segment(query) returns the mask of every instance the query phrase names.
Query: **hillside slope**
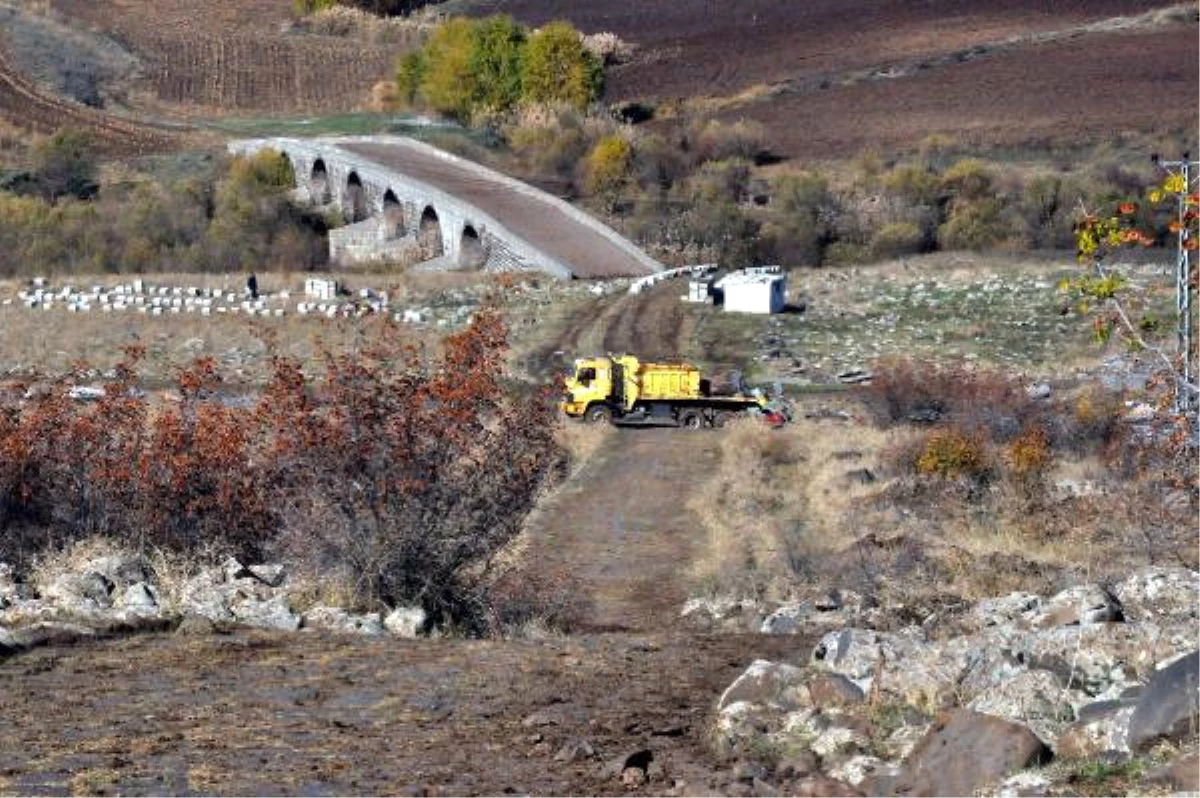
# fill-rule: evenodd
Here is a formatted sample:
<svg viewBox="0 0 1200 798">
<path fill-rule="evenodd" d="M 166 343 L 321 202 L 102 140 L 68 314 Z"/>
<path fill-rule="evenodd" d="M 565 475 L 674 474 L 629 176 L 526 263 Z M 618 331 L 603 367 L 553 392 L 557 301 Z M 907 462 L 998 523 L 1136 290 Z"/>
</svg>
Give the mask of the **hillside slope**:
<svg viewBox="0 0 1200 798">
<path fill-rule="evenodd" d="M 869 146 L 886 150 L 913 145 L 932 132 L 960 138 L 969 145 L 1009 146 L 1054 141 L 1107 140 L 1120 133 L 1194 130 L 1198 85 L 1196 7 L 1151 0 L 1112 0 L 1048 3 L 1037 0 L 971 2 L 941 0 L 919 3 L 883 3 L 876 0 L 821 0 L 796 4 L 754 0 L 730 4 L 699 0 L 647 0 L 635 3 L 593 3 L 586 0 L 453 0 L 447 7 L 478 13 L 505 12 L 531 25 L 566 17 L 586 32 L 611 31 L 637 47 L 631 60 L 608 70 L 607 99 L 668 105 L 690 100 L 694 110 L 763 122 L 771 149 L 790 157 L 847 157 Z"/>
</svg>

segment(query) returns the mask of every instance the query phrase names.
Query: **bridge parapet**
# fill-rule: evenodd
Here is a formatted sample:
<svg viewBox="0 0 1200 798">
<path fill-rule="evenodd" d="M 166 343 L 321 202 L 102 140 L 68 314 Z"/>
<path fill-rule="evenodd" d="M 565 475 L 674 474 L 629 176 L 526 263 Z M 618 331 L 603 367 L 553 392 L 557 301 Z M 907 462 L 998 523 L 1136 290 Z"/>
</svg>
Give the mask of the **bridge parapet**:
<svg viewBox="0 0 1200 798">
<path fill-rule="evenodd" d="M 297 194 L 317 205 L 334 205 L 351 225 L 330 232 L 331 260 L 338 262 L 378 261 L 419 252 L 422 259 L 441 258 L 460 267 L 502 271 L 539 270 L 560 278 L 648 274 L 662 267 L 613 231 L 576 208 L 533 187 L 418 142 L 397 136 L 314 139 L 270 138 L 231 142 L 228 150 L 245 156 L 267 148 L 279 151 L 289 159 L 295 174 Z M 609 262 L 614 264 L 610 274 L 604 273 Z M 415 245 L 398 243 L 410 239 Z"/>
</svg>

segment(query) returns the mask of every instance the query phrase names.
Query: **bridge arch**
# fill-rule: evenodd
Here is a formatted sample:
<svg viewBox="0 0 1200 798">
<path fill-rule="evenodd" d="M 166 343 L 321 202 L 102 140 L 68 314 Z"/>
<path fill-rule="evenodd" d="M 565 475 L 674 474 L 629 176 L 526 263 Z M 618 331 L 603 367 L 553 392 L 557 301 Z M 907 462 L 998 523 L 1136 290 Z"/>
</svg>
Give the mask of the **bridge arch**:
<svg viewBox="0 0 1200 798">
<path fill-rule="evenodd" d="M 403 205 L 393 190 L 389 188 L 385 191 L 382 201 L 382 217 L 388 239 L 403 237 L 406 232 L 406 223 Z"/>
<path fill-rule="evenodd" d="M 368 217 L 367 198 L 366 190 L 360 177 L 356 171 L 351 171 L 347 176 L 342 205 L 343 212 L 351 223 L 362 221 Z"/>
<path fill-rule="evenodd" d="M 469 223 L 464 225 L 460 234 L 458 253 L 458 264 L 460 268 L 476 269 L 482 267 L 486 261 L 487 255 L 481 236 L 474 226 Z"/>
<path fill-rule="evenodd" d="M 314 160 L 309 177 L 309 193 L 311 201 L 319 205 L 328 204 L 331 200 L 331 195 L 329 181 L 329 174 L 324 158 L 319 157 Z"/>
<path fill-rule="evenodd" d="M 426 205 L 423 210 L 420 219 L 417 232 L 417 237 L 423 261 L 442 256 L 445 251 L 441 228 L 441 223 L 435 208 L 431 205 Z"/>
</svg>

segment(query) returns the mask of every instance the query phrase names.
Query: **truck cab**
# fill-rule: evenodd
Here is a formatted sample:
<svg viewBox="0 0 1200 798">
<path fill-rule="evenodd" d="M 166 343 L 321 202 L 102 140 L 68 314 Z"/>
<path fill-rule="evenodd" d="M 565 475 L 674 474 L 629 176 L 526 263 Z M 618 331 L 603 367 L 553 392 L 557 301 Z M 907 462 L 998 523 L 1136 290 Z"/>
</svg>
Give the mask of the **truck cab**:
<svg viewBox="0 0 1200 798">
<path fill-rule="evenodd" d="M 560 409 L 570 417 L 584 417 L 590 421 L 608 420 L 612 414 L 608 404 L 613 394 L 613 359 L 606 357 L 580 358 L 575 360 L 573 372 L 564 379 L 565 398 L 560 404 Z"/>
</svg>

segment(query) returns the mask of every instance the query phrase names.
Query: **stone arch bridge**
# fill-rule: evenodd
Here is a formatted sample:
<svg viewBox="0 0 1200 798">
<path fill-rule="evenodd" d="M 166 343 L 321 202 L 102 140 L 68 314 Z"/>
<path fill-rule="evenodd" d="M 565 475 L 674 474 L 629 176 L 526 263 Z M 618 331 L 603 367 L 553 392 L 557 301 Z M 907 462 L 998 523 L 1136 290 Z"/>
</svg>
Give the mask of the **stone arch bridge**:
<svg viewBox="0 0 1200 798">
<path fill-rule="evenodd" d="M 497 271 L 539 270 L 561 278 L 603 278 L 647 275 L 662 270 L 661 265 L 619 234 L 573 206 L 529 185 L 412 139 L 396 136 L 371 136 L 310 139 L 268 138 L 232 142 L 228 147 L 233 154 L 250 154 L 268 148 L 281 152 L 292 164 L 299 196 L 319 206 L 335 206 L 349 223 L 330 231 L 330 260 L 340 264 L 395 261 L 420 262 L 429 269 L 475 269 Z"/>
</svg>

